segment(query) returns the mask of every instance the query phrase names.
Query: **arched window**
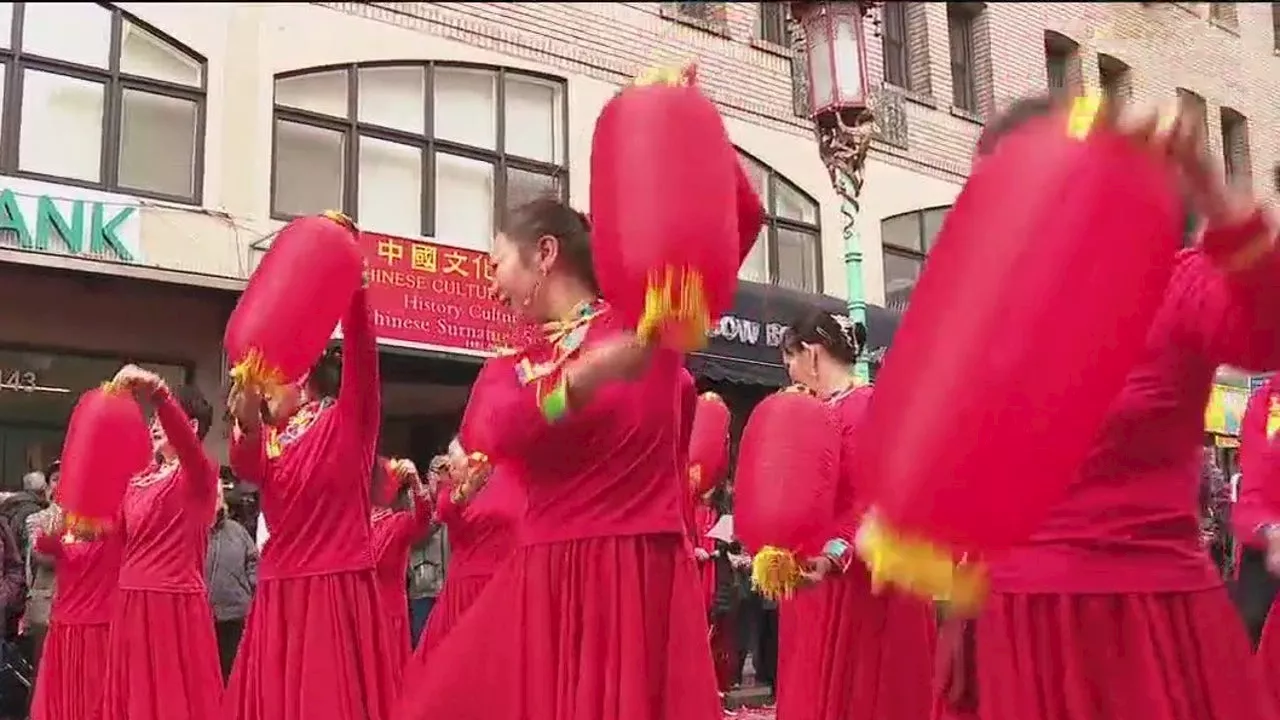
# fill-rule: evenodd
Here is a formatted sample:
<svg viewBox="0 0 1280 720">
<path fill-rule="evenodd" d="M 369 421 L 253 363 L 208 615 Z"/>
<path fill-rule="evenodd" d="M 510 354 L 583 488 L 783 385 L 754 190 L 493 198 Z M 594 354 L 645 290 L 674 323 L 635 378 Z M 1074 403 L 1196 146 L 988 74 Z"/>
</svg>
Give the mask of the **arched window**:
<svg viewBox="0 0 1280 720">
<path fill-rule="evenodd" d="M 339 207 L 368 229 L 393 235 L 433 237 L 441 243 L 487 251 L 502 211 L 546 192 L 566 193 L 565 153 L 567 113 L 563 80 L 499 68 L 416 62 L 359 64 L 280 75 L 275 81 L 272 213 L 280 219 Z"/>
<path fill-rule="evenodd" d="M 766 209 L 765 224 L 751 253 L 743 265 L 740 275 L 742 279 L 758 282 L 776 284 L 807 292 L 822 293 L 820 208 L 817 201 L 767 165 L 739 150 L 739 155 L 745 170 Z"/>
<path fill-rule="evenodd" d="M 3 121 L 0 127 L 0 172 L 17 176 L 197 204 L 202 200 L 206 80 L 206 59 L 119 9 L 101 3 L 0 3 L 0 85 L 3 95 Z"/>
<path fill-rule="evenodd" d="M 927 255 L 932 248 L 950 205 L 914 211 L 883 219 L 881 225 L 881 238 L 883 254 L 883 270 L 886 307 L 898 310 L 904 309 L 919 276 Z"/>
</svg>

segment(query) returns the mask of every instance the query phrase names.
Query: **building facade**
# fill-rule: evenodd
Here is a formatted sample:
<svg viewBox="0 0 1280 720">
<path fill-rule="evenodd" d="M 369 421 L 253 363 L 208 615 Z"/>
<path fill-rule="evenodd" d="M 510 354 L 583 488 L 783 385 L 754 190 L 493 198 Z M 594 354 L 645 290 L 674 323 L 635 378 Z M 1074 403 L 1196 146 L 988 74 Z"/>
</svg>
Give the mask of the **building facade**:
<svg viewBox="0 0 1280 720">
<path fill-rule="evenodd" d="M 867 286 L 883 288 L 888 306 L 903 308 L 946 210 L 967 173 L 972 150 L 984 118 L 1018 98 L 1048 92 L 1099 91 L 1113 97 L 1157 104 L 1181 97 L 1204 107 L 1209 144 L 1234 180 L 1251 183 L 1259 193 L 1274 194 L 1280 153 L 1280 87 L 1273 81 L 1280 69 L 1280 5 L 1273 3 L 1150 2 L 1146 3 L 936 3 L 888 2 L 885 7 L 881 35 L 868 60 L 876 78 L 903 98 L 904 142 L 900 147 L 877 144 L 876 159 L 893 168 L 936 178 L 919 197 L 893 193 L 900 183 L 877 181 L 891 172 L 877 163 L 867 177 L 868 214 L 861 228 L 868 247 L 882 246 L 881 262 L 868 261 Z"/>
<path fill-rule="evenodd" d="M 485 253 L 502 211 L 539 192 L 558 191 L 580 208 L 588 203 L 590 134 L 597 114 L 618 88 L 644 66 L 698 60 L 700 83 L 722 109 L 728 130 L 768 208 L 769 221 L 742 277 L 792 295 L 844 293 L 840 213 L 799 95 L 783 3 L 6 3 L 0 5 L 0 372 L 0 486 L 53 457 L 73 399 L 126 358 L 197 383 L 217 405 L 223 392 L 222 327 L 256 261 L 287 217 L 340 207 L 359 221 L 374 269 L 377 330 L 392 351 L 383 365 L 388 416 L 453 418 L 475 366 L 459 370 L 451 359 L 477 356 L 501 341 L 510 318 L 484 300 Z M 867 46 L 880 132 L 868 162 L 860 223 L 869 301 L 889 305 L 904 303 L 930 241 L 965 177 L 971 147 L 985 117 L 1010 100 L 1048 87 L 1105 87 L 1141 100 L 1193 93 L 1208 109 L 1215 147 L 1228 147 L 1234 173 L 1269 182 L 1276 161 L 1274 90 L 1262 82 L 1277 65 L 1271 3 L 1011 4 L 890 2 Z M 726 349 L 745 344 L 770 358 L 782 318 L 730 317 L 712 339 Z M 428 424 L 388 422 L 384 432 L 398 446 L 419 446 L 439 433 Z M 214 432 L 213 450 L 220 455 L 223 432 Z"/>
</svg>

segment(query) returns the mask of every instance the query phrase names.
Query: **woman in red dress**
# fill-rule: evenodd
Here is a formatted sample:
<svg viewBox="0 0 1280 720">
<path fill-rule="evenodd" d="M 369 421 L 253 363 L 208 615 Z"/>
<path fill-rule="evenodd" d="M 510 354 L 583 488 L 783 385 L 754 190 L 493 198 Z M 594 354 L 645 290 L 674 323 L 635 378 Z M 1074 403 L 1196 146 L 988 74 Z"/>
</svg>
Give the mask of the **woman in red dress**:
<svg viewBox="0 0 1280 720">
<path fill-rule="evenodd" d="M 680 435 L 676 413 L 680 356 L 639 343 L 600 299 L 593 275 L 587 219 L 558 200 L 538 199 L 515 210 L 493 244 L 494 279 L 500 296 L 534 320 L 549 322 L 546 339 L 529 344 L 515 359 L 515 373 L 498 372 L 487 384 L 491 446 L 471 448 L 497 461 L 516 463 L 529 497 L 519 548 L 494 576 L 479 599 L 433 653 L 427 667 L 407 678 L 395 720 L 713 720 L 721 717 L 706 631 L 706 616 L 683 518 L 686 479 L 677 464 Z"/>
<path fill-rule="evenodd" d="M 1240 467 L 1241 475 L 1238 500 L 1230 512 L 1233 535 L 1243 546 L 1237 580 L 1237 600 L 1247 628 L 1258 643 L 1256 657 L 1263 682 L 1280 708 L 1280 615 L 1275 609 L 1277 578 L 1280 574 L 1280 483 L 1280 435 L 1280 383 L 1274 375 L 1250 400 L 1241 425 Z"/>
<path fill-rule="evenodd" d="M 792 323 L 782 341 L 783 356 L 790 378 L 835 408 L 842 428 L 842 457 L 836 501 L 837 533 L 821 546 L 801 549 L 809 557 L 805 588 L 779 603 L 779 653 L 777 703 L 779 717 L 800 720 L 927 720 L 930 710 L 929 693 L 933 669 L 935 618 L 931 604 L 891 591 L 873 593 L 868 570 L 852 553 L 853 536 L 865 506 L 858 494 L 866 481 L 850 461 L 872 388 L 858 383 L 852 368 L 866 340 L 861 326 L 816 310 Z"/>
<path fill-rule="evenodd" d="M 1206 229 L 1198 246 L 1182 251 L 1147 339 L 1147 352 L 1130 373 L 1093 448 L 1065 498 L 1028 542 L 991 561 L 992 594 L 974 624 L 967 659 L 952 666 L 966 671 L 976 687 L 952 695 L 970 700 L 964 707 L 942 702 L 942 714 L 1003 720 L 1272 720 L 1278 716 L 1256 680 L 1247 639 L 1218 573 L 1201 544 L 1197 503 L 1206 405 L 1218 365 L 1229 364 L 1254 371 L 1280 368 L 1280 254 L 1276 253 L 1276 226 L 1245 190 L 1229 187 L 1205 147 L 1202 114 L 1185 104 L 1167 115 L 1139 107 L 1126 108 L 1115 121 L 1116 129 L 1165 156 Z M 1029 119 L 1057 111 L 1052 100 L 1021 101 L 987 127 L 979 144 L 979 156 L 994 150 L 1005 133 Z"/>
<path fill-rule="evenodd" d="M 428 490 L 424 488 L 413 462 L 395 459 L 388 468 L 380 458 L 373 471 L 376 480 L 374 493 L 385 500 L 372 510 L 370 519 L 374 560 L 384 606 L 385 624 L 391 642 L 393 681 L 398 688 L 399 679 L 410 656 L 411 640 L 409 633 L 409 608 L 406 582 L 410 550 L 430 531 L 433 510 Z"/>
<path fill-rule="evenodd" d="M 212 408 L 193 386 L 184 386 L 171 393 L 161 377 L 135 366 L 126 366 L 115 376 L 114 385 L 147 394 L 156 408 L 152 431 L 158 461 L 130 483 L 122 507 L 123 559 L 118 575 L 118 596 L 114 604 L 106 662 L 101 720 L 202 720 L 216 718 L 222 684 L 217 643 L 204 578 L 205 553 L 218 502 L 218 468 L 206 454 L 201 443 L 212 421 Z"/>
<path fill-rule="evenodd" d="M 59 514 L 55 514 L 48 525 L 37 529 L 33 537 L 35 552 L 52 560 L 56 579 L 49 627 L 44 643 L 30 716 L 34 720 L 83 720 L 96 714 L 101 707 L 103 686 L 102 668 L 106 665 L 111 614 L 117 591 L 117 582 L 123 554 L 123 543 L 119 533 L 110 533 L 91 541 L 64 536 Z"/>
<path fill-rule="evenodd" d="M 417 645 L 411 665 L 416 668 L 423 666 L 434 648 L 447 636 L 478 598 L 499 567 L 510 558 L 517 545 L 519 524 L 525 510 L 525 492 L 512 467 L 504 463 L 483 474 L 474 475 L 457 439 L 450 443 L 445 481 L 437 490 L 437 519 L 446 527 L 449 549 L 449 558 L 443 586 Z M 482 385 L 478 381 L 473 393 Z"/>
<path fill-rule="evenodd" d="M 343 320 L 342 359 L 329 352 L 303 381 L 272 397 L 264 409 L 262 399 L 246 392 L 233 395 L 230 405 L 237 424 L 230 450 L 233 470 L 241 477 L 260 485 L 262 513 L 272 532 L 260 558 L 259 580 L 223 705 L 224 720 L 386 720 L 392 696 L 396 654 L 388 647 L 389 636 L 374 568 L 369 517 L 371 473 L 381 418 L 377 347 L 364 288 L 356 293 Z"/>
</svg>

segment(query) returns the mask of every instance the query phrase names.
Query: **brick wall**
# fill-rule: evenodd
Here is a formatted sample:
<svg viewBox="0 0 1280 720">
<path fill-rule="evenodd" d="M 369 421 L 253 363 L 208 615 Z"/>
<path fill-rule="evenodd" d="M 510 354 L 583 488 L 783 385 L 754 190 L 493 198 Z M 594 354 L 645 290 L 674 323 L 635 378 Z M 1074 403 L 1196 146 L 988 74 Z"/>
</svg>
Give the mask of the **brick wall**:
<svg viewBox="0 0 1280 720">
<path fill-rule="evenodd" d="M 1207 101 L 1211 142 L 1221 152 L 1219 109 L 1225 105 L 1248 118 L 1252 177 L 1270 180 L 1280 155 L 1280 83 L 1275 81 L 1280 65 L 1272 35 L 1272 3 L 1241 3 L 1211 16 L 1210 3 L 1000 3 L 978 4 L 979 106 L 987 112 L 1045 88 L 1044 37 L 1049 30 L 1078 44 L 1078 76 L 1088 88 L 1098 87 L 1098 53 L 1113 57 L 1130 67 L 1128 83 L 1134 100 L 1147 101 L 1170 99 L 1178 86 L 1195 92 Z M 701 81 L 726 114 L 745 121 L 804 136 L 809 134 L 807 122 L 793 115 L 791 65 L 784 49 L 756 41 L 759 3 L 726 3 L 712 30 L 674 22 L 663 14 L 663 3 L 321 3 L 335 9 L 439 35 L 621 84 L 643 65 L 699 58 Z M 913 91 L 906 100 L 907 148 L 877 146 L 873 153 L 882 161 L 952 181 L 965 175 L 981 119 L 952 111 L 947 3 L 910 3 L 908 34 Z M 879 39 L 870 39 L 868 64 L 876 83 L 883 76 Z"/>
</svg>

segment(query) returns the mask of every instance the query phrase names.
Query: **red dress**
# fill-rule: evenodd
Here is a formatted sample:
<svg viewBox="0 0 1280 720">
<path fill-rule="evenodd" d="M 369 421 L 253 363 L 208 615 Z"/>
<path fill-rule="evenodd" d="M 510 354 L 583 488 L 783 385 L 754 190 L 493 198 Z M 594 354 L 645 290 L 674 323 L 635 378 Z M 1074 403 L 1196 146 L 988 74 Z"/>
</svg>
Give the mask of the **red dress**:
<svg viewBox="0 0 1280 720">
<path fill-rule="evenodd" d="M 872 593 L 868 569 L 847 550 L 840 555 L 842 568 L 816 585 L 799 590 L 794 597 L 779 602 L 779 645 L 777 701 L 778 716 L 790 720 L 928 720 L 936 618 L 931 604 L 891 591 Z M 850 549 L 863 506 L 858 497 L 859 469 L 842 459 L 836 506 L 841 527 L 837 537 Z M 829 400 L 839 413 L 842 429 L 842 458 L 850 457 L 858 438 L 857 430 L 871 396 L 870 387 L 860 387 L 839 394 Z M 823 547 L 801 549 L 806 558 L 823 553 Z"/>
<path fill-rule="evenodd" d="M 497 572 L 482 595 L 433 653 L 429 665 L 408 675 L 394 720 L 719 720 L 721 713 L 706 633 L 705 611 L 682 517 L 682 497 L 688 484 L 677 466 L 678 429 L 675 414 L 679 357 L 659 350 L 640 379 L 606 385 L 585 405 L 550 423 L 541 412 L 534 384 L 523 384 L 507 365 L 491 365 L 490 391 L 501 393 L 492 447 L 476 449 L 499 461 L 517 462 L 528 494 L 528 509 L 521 527 L 521 546 Z M 606 310 L 593 316 L 591 308 L 577 318 L 559 346 L 580 340 L 587 346 L 623 327 Z M 525 351 L 536 363 L 552 357 L 551 344 L 543 342 Z"/>
<path fill-rule="evenodd" d="M 483 489 L 468 503 L 460 505 L 453 502 L 450 488 L 441 488 L 437 503 L 439 519 L 447 529 L 450 554 L 442 590 L 427 620 L 411 664 L 416 668 L 424 665 L 431 650 L 445 638 L 481 594 L 499 567 L 510 558 L 517 545 L 519 523 L 526 507 L 524 488 L 513 470 L 504 463 L 496 467 Z"/>
<path fill-rule="evenodd" d="M 93 542 L 67 541 L 57 536 L 38 533 L 35 537 L 35 551 L 53 559 L 56 577 L 56 586 L 52 603 L 51 618 L 44 643 L 30 716 L 34 720 L 84 720 L 96 714 L 102 703 L 103 679 L 102 670 L 107 661 L 110 621 L 117 590 L 117 581 L 123 555 L 123 543 L 118 533 Z"/>
<path fill-rule="evenodd" d="M 1274 720 L 1273 704 L 1262 699 L 1243 626 L 1201 542 L 1197 504 L 1206 406 L 1217 367 L 1223 363 L 1258 371 L 1280 366 L 1280 266 L 1274 253 L 1249 269 L 1228 275 L 1197 248 L 1181 253 L 1162 306 L 1149 331 L 1147 356 L 1133 368 L 1089 457 L 1068 494 L 1030 541 L 992 562 L 993 595 L 976 621 L 972 673 L 976 694 L 977 717 L 988 720 Z M 961 707 L 957 716 L 972 715 L 974 707 Z"/>
<path fill-rule="evenodd" d="M 371 517 L 372 542 L 375 566 L 384 607 L 385 625 L 388 635 L 392 657 L 393 682 L 398 686 L 400 676 L 410 656 L 410 644 L 407 576 L 409 557 L 412 546 L 424 537 L 430 528 L 432 509 L 430 501 L 411 492 L 412 508 L 406 511 L 393 511 L 383 508 L 375 509 Z"/>
<path fill-rule="evenodd" d="M 134 480 L 125 495 L 122 513 L 123 559 L 118 576 L 119 592 L 112 617 L 106 663 L 102 720 L 202 720 L 215 718 L 223 686 L 218 651 L 203 573 L 209 532 L 216 514 L 218 469 L 205 453 L 183 410 L 168 393 L 162 393 L 155 409 L 179 462 L 154 467 Z"/>
<path fill-rule="evenodd" d="M 267 437 L 233 436 L 232 463 L 237 473 L 260 484 L 262 511 L 272 533 L 261 554 L 259 580 L 223 704 L 224 720 L 386 720 L 393 694 L 394 664 L 371 548 L 369 483 L 380 421 L 380 394 L 377 351 L 365 291 L 358 292 L 342 325 L 344 333 L 341 391 L 337 401 L 322 401 L 300 409 L 280 432 L 270 431 Z"/>
<path fill-rule="evenodd" d="M 1240 438 L 1241 442 L 1240 455 L 1241 476 L 1238 501 L 1231 510 L 1232 531 L 1235 538 L 1245 545 L 1265 552 L 1267 546 L 1260 532 L 1266 525 L 1280 523 L 1280 509 L 1277 505 L 1277 484 L 1280 480 L 1280 457 L 1274 454 L 1280 425 L 1280 382 L 1274 377 L 1251 398 L 1241 426 Z M 1264 623 L 1256 657 L 1264 684 L 1280 708 L 1280 687 L 1276 684 L 1280 676 L 1280 614 L 1277 610 L 1278 600 L 1273 600 Z"/>
</svg>

